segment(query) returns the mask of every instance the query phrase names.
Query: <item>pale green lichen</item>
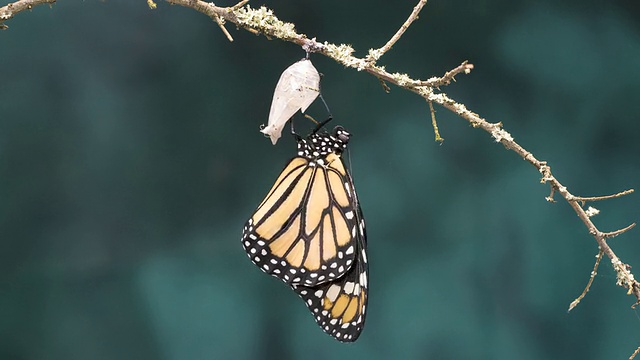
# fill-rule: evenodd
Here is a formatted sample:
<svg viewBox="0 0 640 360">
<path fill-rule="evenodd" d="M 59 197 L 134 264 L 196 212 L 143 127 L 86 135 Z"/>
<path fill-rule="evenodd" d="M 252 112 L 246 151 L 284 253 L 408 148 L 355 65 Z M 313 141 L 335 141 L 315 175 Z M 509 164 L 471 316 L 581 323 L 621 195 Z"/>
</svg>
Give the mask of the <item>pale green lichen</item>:
<svg viewBox="0 0 640 360">
<path fill-rule="evenodd" d="M 263 6 L 258 9 L 253 9 L 248 5 L 245 7 L 239 8 L 234 12 L 238 20 L 238 24 L 262 31 L 263 32 L 268 35 L 283 39 L 291 39 L 299 36 L 296 32 L 294 24 L 281 21 L 273 14 L 273 11 Z"/>
<path fill-rule="evenodd" d="M 434 101 L 435 99 L 431 97 L 434 96 L 432 88 L 424 86 L 423 86 L 415 88 L 418 90 L 418 94 L 424 98 L 429 101 Z"/>
<path fill-rule="evenodd" d="M 354 51 L 353 47 L 351 45 L 343 44 L 337 45 L 326 42 L 325 41 L 324 45 L 327 55 L 339 62 L 345 66 L 355 68 L 359 71 L 363 70 L 367 64 L 364 60 L 356 58 L 352 55 Z"/>
<path fill-rule="evenodd" d="M 502 129 L 496 127 L 491 133 L 492 137 L 494 138 L 496 142 L 500 142 L 503 140 L 510 142 L 514 141 L 513 140 L 513 137 L 506 131 Z"/>
<path fill-rule="evenodd" d="M 600 212 L 600 210 L 591 206 L 589 206 L 585 212 L 588 217 L 592 217 L 599 214 Z"/>
<path fill-rule="evenodd" d="M 406 74 L 402 73 L 393 73 L 392 75 L 397 82 L 398 85 L 402 87 L 415 83 L 415 81 Z"/>
<path fill-rule="evenodd" d="M 383 54 L 381 49 L 369 49 L 368 56 L 369 59 L 375 62 L 376 61 L 380 59 L 380 58 Z"/>
<path fill-rule="evenodd" d="M 637 283 L 634 278 L 633 274 L 629 272 L 628 265 L 622 263 L 617 257 L 611 260 L 612 265 L 617 274 L 616 279 L 616 285 L 627 288 L 629 296 L 632 293 L 634 286 L 637 286 Z"/>
</svg>

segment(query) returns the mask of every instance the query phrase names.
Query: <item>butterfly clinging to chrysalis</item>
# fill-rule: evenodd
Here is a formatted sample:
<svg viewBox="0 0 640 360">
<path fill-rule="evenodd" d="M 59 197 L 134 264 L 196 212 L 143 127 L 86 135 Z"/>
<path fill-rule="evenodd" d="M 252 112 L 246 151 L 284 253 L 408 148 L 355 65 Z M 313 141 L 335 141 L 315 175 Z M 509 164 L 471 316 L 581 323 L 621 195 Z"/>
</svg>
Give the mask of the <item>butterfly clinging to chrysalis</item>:
<svg viewBox="0 0 640 360">
<path fill-rule="evenodd" d="M 352 179 L 341 158 L 342 153 L 346 148 L 351 134 L 338 125 L 331 134 L 319 131 L 320 127 L 306 138 L 295 135 L 297 143 L 297 155 L 289 161 L 266 196 L 246 223 L 243 230 L 242 243 L 250 260 L 264 272 L 280 279 L 292 288 L 305 302 L 320 327 L 327 333 L 342 342 L 352 342 L 358 338 L 364 326 L 368 296 L 368 268 L 366 250 L 367 241 L 363 216 Z"/>
</svg>

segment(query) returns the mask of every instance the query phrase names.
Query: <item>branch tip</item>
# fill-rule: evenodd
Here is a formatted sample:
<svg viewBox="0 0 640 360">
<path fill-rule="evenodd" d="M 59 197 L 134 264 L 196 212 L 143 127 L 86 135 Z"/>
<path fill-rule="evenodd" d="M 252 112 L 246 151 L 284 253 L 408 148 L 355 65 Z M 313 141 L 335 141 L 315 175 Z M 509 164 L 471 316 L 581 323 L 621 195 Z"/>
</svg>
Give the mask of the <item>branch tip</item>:
<svg viewBox="0 0 640 360">
<path fill-rule="evenodd" d="M 432 101 L 427 101 L 429 105 L 431 116 L 432 126 L 434 131 L 435 137 L 435 141 L 440 143 L 441 145 L 444 141 L 444 140 L 440 135 L 436 119 L 435 112 Z"/>
<path fill-rule="evenodd" d="M 583 202 L 583 203 L 589 201 L 598 201 L 611 199 L 620 197 L 628 195 L 634 192 L 634 189 L 629 189 L 615 194 L 602 196 L 586 197 L 573 196 L 573 200 Z"/>
<path fill-rule="evenodd" d="M 595 263 L 588 282 L 586 286 L 580 295 L 573 301 L 571 303 L 567 311 L 568 313 L 579 304 L 581 300 L 585 297 L 591 286 L 597 273 L 597 270 L 604 254 L 604 250 L 600 249 L 596 257 L 596 261 Z"/>
<path fill-rule="evenodd" d="M 450 84 L 453 80 L 455 83 L 455 76 L 461 73 L 469 74 L 474 67 L 473 64 L 469 64 L 467 60 L 464 60 L 460 65 L 453 69 L 447 72 L 440 78 L 436 77 L 431 78 L 425 81 L 420 81 L 418 85 L 421 86 L 425 86 L 436 87 L 436 88 Z"/>
<path fill-rule="evenodd" d="M 602 236 L 605 238 L 611 238 L 617 236 L 630 230 L 634 228 L 636 224 L 637 223 L 633 223 L 623 228 L 612 232 L 602 233 Z"/>
</svg>

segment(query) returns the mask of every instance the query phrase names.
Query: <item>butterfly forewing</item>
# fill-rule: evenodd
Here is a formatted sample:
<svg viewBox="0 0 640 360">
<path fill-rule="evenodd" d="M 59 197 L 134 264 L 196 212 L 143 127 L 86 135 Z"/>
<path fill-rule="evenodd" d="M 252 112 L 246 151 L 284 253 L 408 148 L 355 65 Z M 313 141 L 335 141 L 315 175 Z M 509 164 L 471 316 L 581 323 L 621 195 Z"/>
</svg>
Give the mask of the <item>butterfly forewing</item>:
<svg viewBox="0 0 640 360">
<path fill-rule="evenodd" d="M 268 195 L 245 225 L 243 237 L 243 244 L 251 260 L 265 272 L 277 277 L 289 284 L 314 286 L 343 276 L 355 261 L 355 249 L 353 239 L 357 229 L 357 224 L 354 214 L 352 196 L 345 186 L 348 182 L 340 158 L 336 156 L 331 164 L 323 166 L 300 157 L 296 157 L 286 166 Z"/>
</svg>

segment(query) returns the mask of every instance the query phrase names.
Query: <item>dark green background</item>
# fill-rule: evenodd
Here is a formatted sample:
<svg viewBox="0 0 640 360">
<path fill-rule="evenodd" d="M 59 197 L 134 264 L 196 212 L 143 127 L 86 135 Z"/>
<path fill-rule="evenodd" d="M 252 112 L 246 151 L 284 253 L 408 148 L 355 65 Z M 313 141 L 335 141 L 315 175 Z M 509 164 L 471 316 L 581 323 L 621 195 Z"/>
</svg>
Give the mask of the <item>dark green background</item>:
<svg viewBox="0 0 640 360">
<path fill-rule="evenodd" d="M 160 2 L 153 12 L 144 0 L 62 1 L 50 8 L 46 5 L 18 15 L 0 35 L 0 359 L 627 359 L 640 343 L 640 318 L 625 290 L 615 286 L 615 274 L 605 259 L 590 293 L 570 315 L 566 308 L 585 286 L 597 252 L 596 243 L 566 203 L 547 204 L 548 186 L 539 184 L 540 173 L 524 161 L 443 108 L 436 109 L 444 144 L 434 143 L 427 104 L 416 95 L 394 88 L 386 95 L 376 79 L 315 55 L 312 60 L 323 75 L 323 91 L 337 122 L 353 132 L 349 154 L 354 178 L 368 224 L 371 291 L 366 328 L 356 344 L 341 344 L 322 333 L 303 304 L 287 287 L 260 272 L 247 259 L 240 244 L 242 226 L 295 149 L 287 135 L 275 147 L 257 131 L 267 119 L 273 89 L 282 71 L 305 54 L 298 46 L 227 27 L 236 40 L 230 44 L 212 20 L 194 11 Z M 557 177 L 577 195 L 600 195 L 640 186 L 640 4 L 636 1 L 430 1 L 409 31 L 379 64 L 423 79 L 443 73 L 467 59 L 477 68 L 442 90 L 492 122 L 502 121 L 518 142 L 551 165 Z M 408 16 L 416 1 L 266 1 L 282 19 L 295 22 L 300 31 L 321 41 L 352 44 L 363 57 L 369 48 L 382 46 Z M 640 220 L 638 193 L 629 197 L 593 204 L 603 212 L 593 220 L 605 232 Z M 640 245 L 638 229 L 610 241 L 616 252 L 640 274 Z M 321 119 L 326 112 L 315 103 L 309 112 Z"/>
</svg>

